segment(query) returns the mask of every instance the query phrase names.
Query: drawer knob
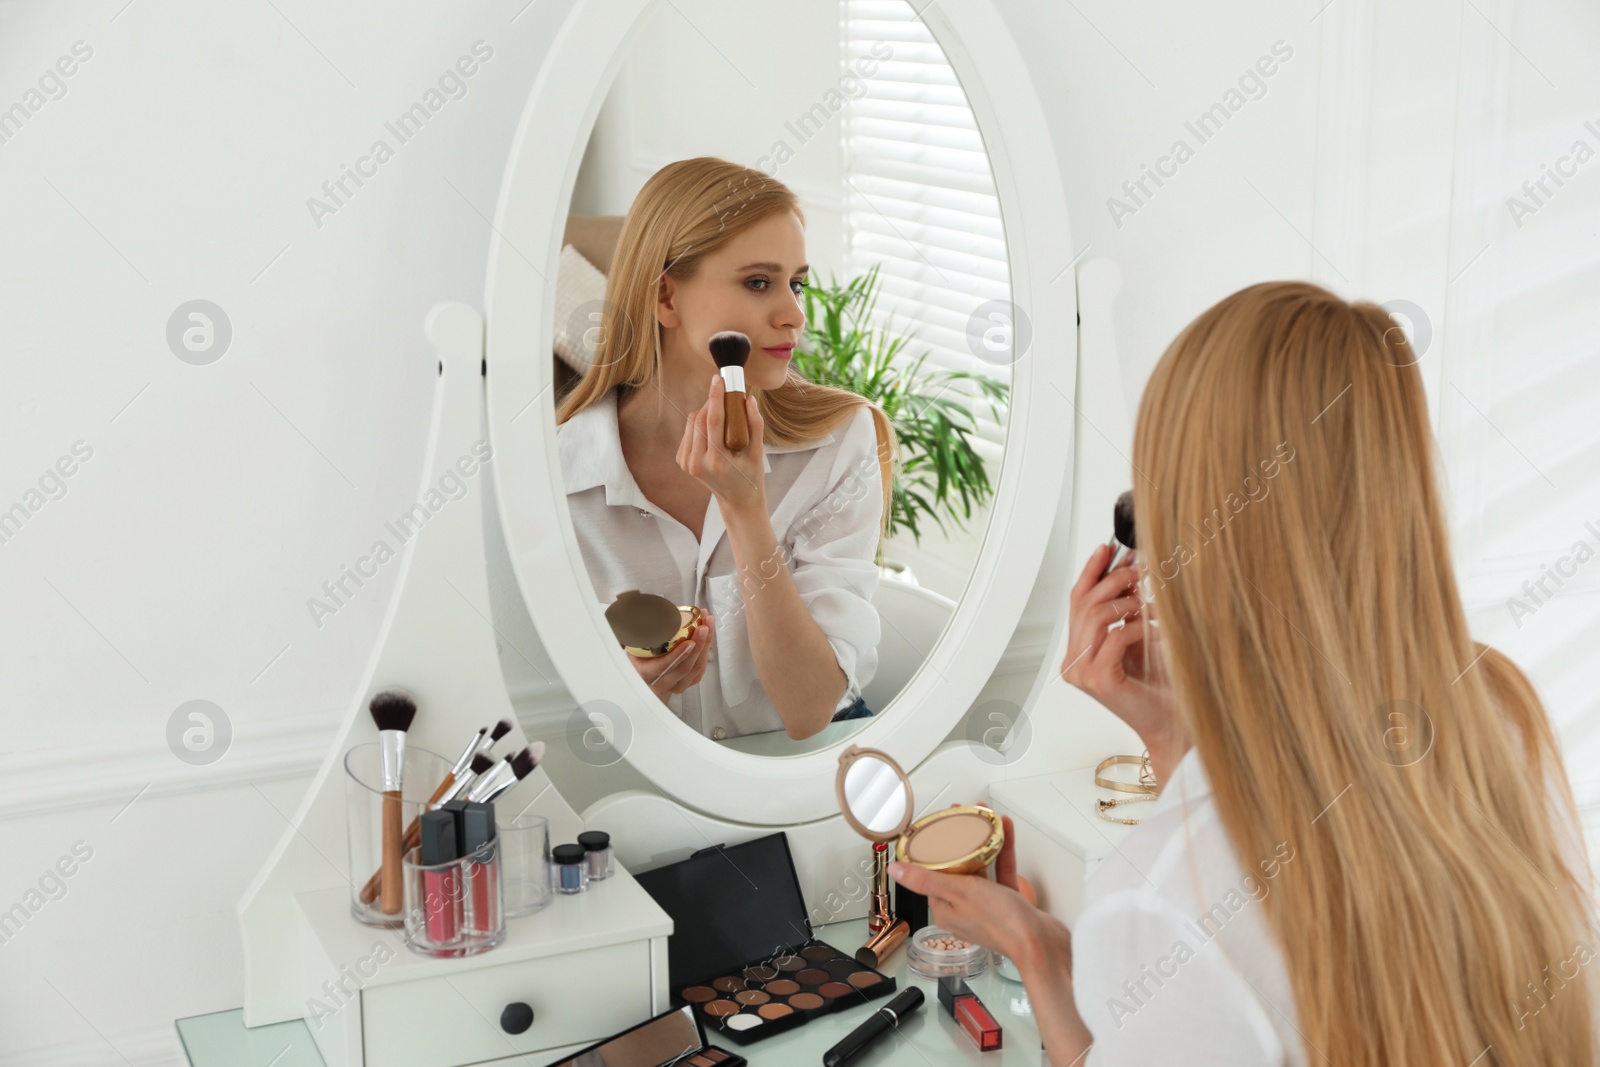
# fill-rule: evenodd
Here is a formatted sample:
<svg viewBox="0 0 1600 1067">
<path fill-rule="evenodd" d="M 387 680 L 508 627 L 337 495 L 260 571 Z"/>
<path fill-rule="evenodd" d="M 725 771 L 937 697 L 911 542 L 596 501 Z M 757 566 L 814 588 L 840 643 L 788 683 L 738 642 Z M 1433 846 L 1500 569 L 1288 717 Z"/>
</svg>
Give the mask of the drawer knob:
<svg viewBox="0 0 1600 1067">
<path fill-rule="evenodd" d="M 528 1030 L 534 1021 L 535 1016 L 532 1008 L 524 1002 L 514 1002 L 509 1004 L 503 1009 L 500 1022 L 503 1030 L 510 1034 L 521 1034 Z"/>
</svg>

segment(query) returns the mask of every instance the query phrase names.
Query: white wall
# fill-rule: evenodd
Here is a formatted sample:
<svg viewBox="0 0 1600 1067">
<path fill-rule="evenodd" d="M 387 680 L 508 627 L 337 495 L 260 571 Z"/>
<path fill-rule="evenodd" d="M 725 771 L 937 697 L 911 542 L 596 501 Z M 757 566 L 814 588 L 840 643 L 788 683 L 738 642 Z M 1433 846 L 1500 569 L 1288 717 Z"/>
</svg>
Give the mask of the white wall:
<svg viewBox="0 0 1600 1067">
<path fill-rule="evenodd" d="M 79 39 L 94 53 L 0 150 L 0 193 L 7 205 L 0 305 L 7 384 L 0 397 L 0 509 L 18 501 L 80 439 L 94 454 L 0 549 L 0 700 L 8 727 L 0 747 L 0 808 L 9 858 L 0 867 L 0 910 L 20 902 L 80 839 L 93 853 L 0 949 L 0 1063 L 175 1063 L 169 1020 L 242 1002 L 234 903 L 283 827 L 370 650 L 393 580 L 384 568 L 318 628 L 305 602 L 380 539 L 414 494 L 434 368 L 419 328 L 428 306 L 448 297 L 479 304 L 492 210 L 512 129 L 565 2 L 387 6 L 381 19 L 354 5 L 109 3 L 0 7 L 0 109 L 19 101 Z M 1596 694 L 1573 673 L 1600 636 L 1593 574 L 1585 574 L 1521 629 L 1509 626 L 1503 595 L 1596 517 L 1594 467 L 1567 456 L 1593 417 L 1564 398 L 1595 379 L 1594 232 L 1597 164 L 1589 164 L 1535 217 L 1513 227 L 1503 200 L 1596 122 L 1596 17 L 1581 5 L 1351 1 L 1184 6 L 1000 1 L 1045 101 L 1071 207 L 1076 253 L 1115 260 L 1125 279 L 1116 317 L 1129 402 L 1167 341 L 1197 312 L 1237 287 L 1269 277 L 1312 277 L 1348 294 L 1418 302 L 1435 330 L 1424 364 L 1437 403 L 1459 516 L 1525 454 L 1556 483 L 1517 500 L 1518 510 L 1550 516 L 1526 531 L 1527 556 L 1496 564 L 1493 544 L 1463 556 L 1464 584 L 1497 566 L 1510 583 L 1482 585 L 1474 624 L 1529 665 L 1586 763 L 1573 769 L 1595 799 Z M 1015 770 L 1031 774 L 1137 746 L 1124 727 L 1056 682 L 1034 713 L 1035 741 Z M 234 327 L 231 349 L 208 367 L 180 362 L 164 338 L 172 310 L 195 297 L 219 303 Z M 191 699 L 215 701 L 234 730 L 227 756 L 208 767 L 188 766 L 167 748 L 168 718 Z M 481 38 L 494 53 L 405 145 L 384 129 Z M 1281 39 L 1294 53 L 1205 145 L 1184 130 Z M 1106 202 L 1183 136 L 1195 156 L 1118 227 Z M 384 137 L 396 153 L 318 227 L 305 202 Z M 580 809 L 601 783 L 555 747 L 549 767 Z M 550 722 L 561 694 L 517 685 L 530 725 Z M 505 624 L 505 662 L 543 659 L 534 634 Z M 1083 463 L 1122 463 L 1084 415 Z M 1504 410 L 1507 388 L 1549 367 L 1538 391 Z M 1492 433 L 1456 398 L 1460 389 L 1491 422 L 1539 430 Z"/>
</svg>

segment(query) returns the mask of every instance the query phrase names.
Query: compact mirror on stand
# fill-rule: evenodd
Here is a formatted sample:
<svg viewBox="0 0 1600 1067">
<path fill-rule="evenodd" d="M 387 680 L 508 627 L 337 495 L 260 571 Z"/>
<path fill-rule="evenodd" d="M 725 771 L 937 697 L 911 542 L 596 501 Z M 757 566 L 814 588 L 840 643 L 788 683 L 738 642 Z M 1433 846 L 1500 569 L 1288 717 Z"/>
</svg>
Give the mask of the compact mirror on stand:
<svg viewBox="0 0 1600 1067">
<path fill-rule="evenodd" d="M 1005 839 L 1001 818 L 986 806 L 958 805 L 936 811 L 912 821 L 913 795 L 909 779 L 892 757 L 880 751 L 850 745 L 840 757 L 836 783 L 841 813 L 848 824 L 860 835 L 874 842 L 893 842 L 895 859 L 941 872 L 970 874 L 982 872 L 1001 852 Z"/>
</svg>

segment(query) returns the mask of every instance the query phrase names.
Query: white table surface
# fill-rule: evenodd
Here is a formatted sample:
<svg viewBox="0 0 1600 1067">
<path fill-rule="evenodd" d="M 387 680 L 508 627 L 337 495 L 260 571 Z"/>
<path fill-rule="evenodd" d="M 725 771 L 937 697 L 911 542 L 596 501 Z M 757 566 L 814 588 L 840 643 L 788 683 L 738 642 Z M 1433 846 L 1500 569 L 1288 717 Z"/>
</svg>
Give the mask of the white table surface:
<svg viewBox="0 0 1600 1067">
<path fill-rule="evenodd" d="M 1003 1029 L 1003 1046 L 998 1052 L 982 1053 L 938 1003 L 936 983 L 909 974 L 903 944 L 880 970 L 896 978 L 896 993 L 859 1006 L 816 1018 L 804 1025 L 751 1045 L 742 1045 L 709 1033 L 709 1042 L 746 1058 L 753 1067 L 779 1067 L 783 1065 L 820 1066 L 823 1053 L 911 984 L 923 989 L 924 1005 L 848 1065 L 854 1067 L 977 1065 L 984 1067 L 1039 1067 L 1045 1063 L 1036 1026 L 1023 985 L 1002 979 L 994 969 L 968 982 Z M 203 1067 L 321 1067 L 322 1061 L 302 1020 L 246 1031 L 238 1011 L 177 1021 L 192 1065 Z M 850 955 L 867 939 L 865 918 L 817 927 L 815 936 Z M 521 1067 L 544 1067 L 560 1058 L 561 1052 L 531 1054 L 496 1063 L 514 1063 Z"/>
<path fill-rule="evenodd" d="M 708 1033 L 710 1043 L 745 1057 L 753 1067 L 820 1066 L 823 1053 L 911 984 L 923 989 L 925 1003 L 902 1023 L 897 1032 L 886 1035 L 847 1066 L 852 1067 L 979 1065 L 986 1067 L 1037 1067 L 1045 1063 L 1038 1032 L 1023 985 L 1003 979 L 993 968 L 968 983 L 1003 1029 L 1002 1049 L 983 1054 L 937 1001 L 937 982 L 916 977 L 907 970 L 904 943 L 879 970 L 896 978 L 896 992 L 863 1005 L 818 1017 L 804 1025 L 748 1046 Z M 865 918 L 815 928 L 815 937 L 850 955 L 867 940 Z"/>
</svg>

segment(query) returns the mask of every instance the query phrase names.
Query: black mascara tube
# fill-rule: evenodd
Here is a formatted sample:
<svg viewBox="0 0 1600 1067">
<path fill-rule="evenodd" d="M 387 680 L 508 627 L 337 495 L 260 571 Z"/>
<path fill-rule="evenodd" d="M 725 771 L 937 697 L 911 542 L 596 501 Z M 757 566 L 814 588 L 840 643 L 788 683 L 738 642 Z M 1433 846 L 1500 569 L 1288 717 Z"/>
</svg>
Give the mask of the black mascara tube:
<svg viewBox="0 0 1600 1067">
<path fill-rule="evenodd" d="M 880 1009 L 823 1055 L 823 1067 L 839 1067 L 853 1059 L 889 1030 L 897 1028 L 902 1019 L 920 1007 L 925 999 L 921 988 L 911 987 L 902 992 L 887 1005 Z"/>
</svg>

